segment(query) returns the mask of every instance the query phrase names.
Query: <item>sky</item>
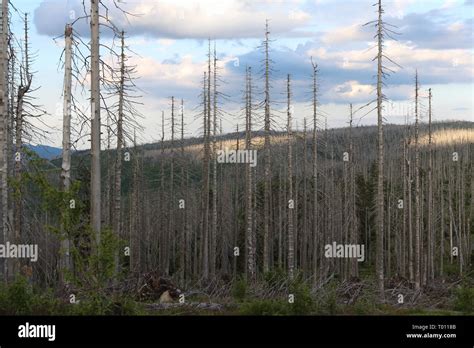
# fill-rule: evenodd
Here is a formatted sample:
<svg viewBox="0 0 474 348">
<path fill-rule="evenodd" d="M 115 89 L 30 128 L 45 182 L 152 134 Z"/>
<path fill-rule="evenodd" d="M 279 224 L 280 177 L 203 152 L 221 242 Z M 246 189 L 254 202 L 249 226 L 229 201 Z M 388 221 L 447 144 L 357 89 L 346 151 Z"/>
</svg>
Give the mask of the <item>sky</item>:
<svg viewBox="0 0 474 348">
<path fill-rule="evenodd" d="M 376 19 L 374 0 L 179 0 L 121 0 L 117 3 L 130 14 L 126 15 L 116 9 L 112 0 L 103 0 L 108 10 L 107 15 L 117 28 L 125 30 L 131 53 L 130 63 L 136 66 L 141 104 L 138 108 L 143 116 L 139 143 L 156 142 L 161 136 L 161 111 L 166 115 L 166 133 L 169 138 L 170 96 L 185 100 L 186 136 L 200 136 L 202 121 L 198 119 L 202 77 L 206 67 L 208 38 L 215 40 L 219 62 L 220 90 L 227 98 L 221 98 L 223 132 L 234 131 L 238 123 L 243 130 L 244 122 L 241 114 L 245 67 L 253 67 L 255 86 L 255 100 L 263 100 L 262 60 L 264 56 L 260 47 L 265 31 L 265 20 L 269 20 L 271 44 L 272 74 L 271 99 L 275 130 L 284 130 L 286 75 L 291 74 L 295 127 L 302 128 L 304 118 L 308 118 L 308 127 L 312 128 L 311 89 L 312 58 L 319 66 L 320 127 L 324 127 L 326 117 L 328 127 L 343 127 L 348 125 L 349 104 L 353 102 L 355 110 L 375 99 L 376 68 L 374 42 L 375 27 L 363 24 Z M 474 0 L 386 0 L 384 20 L 394 26 L 397 40 L 386 39 L 386 55 L 398 64 L 386 63 L 394 72 L 386 79 L 384 116 L 387 123 L 404 123 L 407 113 L 413 122 L 415 71 L 419 74 L 422 121 L 427 119 L 427 89 L 433 90 L 433 120 L 473 120 L 474 52 L 473 20 Z M 40 88 L 33 93 L 47 112 L 41 121 L 50 127 L 50 135 L 41 143 L 56 146 L 61 144 L 63 71 L 60 59 L 63 49 L 62 39 L 52 40 L 64 34 L 64 25 L 85 15 L 81 0 L 15 0 L 12 19 L 14 33 L 21 38 L 22 13 L 28 13 L 31 23 L 30 40 L 32 51 L 36 53 L 34 85 Z M 364 111 L 355 114 L 356 125 L 376 124 L 376 115 Z M 83 36 L 84 43 L 89 41 L 88 22 L 79 19 L 74 25 L 75 31 Z M 104 44 L 112 42 L 111 31 L 103 26 L 101 39 Z M 88 146 L 86 136 L 76 146 Z M 262 128 L 262 122 L 256 122 L 255 129 Z M 105 16 L 106 8 L 101 6 L 101 13 Z M 106 60 L 107 52 L 102 50 L 102 54 Z"/>
</svg>

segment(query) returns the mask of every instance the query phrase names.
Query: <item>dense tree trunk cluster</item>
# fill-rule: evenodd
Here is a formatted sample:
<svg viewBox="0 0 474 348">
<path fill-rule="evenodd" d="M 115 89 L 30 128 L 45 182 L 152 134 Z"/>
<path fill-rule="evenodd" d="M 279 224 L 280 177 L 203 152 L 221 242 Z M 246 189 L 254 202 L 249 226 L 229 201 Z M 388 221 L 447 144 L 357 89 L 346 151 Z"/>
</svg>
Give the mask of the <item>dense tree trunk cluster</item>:
<svg viewBox="0 0 474 348">
<path fill-rule="evenodd" d="M 153 272 L 176 280 L 182 286 L 196 282 L 207 285 L 219 280 L 230 282 L 241 277 L 254 284 L 271 273 L 283 273 L 289 280 L 302 279 L 317 289 L 334 277 L 354 281 L 369 274 L 384 300 L 386 279 L 397 277 L 407 279 L 416 291 L 452 275 L 462 275 L 471 267 L 474 197 L 472 144 L 462 133 L 473 125 L 432 123 L 432 90 L 428 92 L 427 126 L 422 123 L 420 78 L 416 72 L 414 113 L 406 125 L 398 126 L 385 124 L 383 85 L 386 75 L 384 40 L 390 31 L 383 19 L 382 0 L 377 1 L 378 19 L 374 21 L 378 50 L 375 58 L 377 75 L 376 101 L 377 127 L 359 127 L 354 125 L 360 110 L 350 104 L 347 117 L 349 126 L 343 129 L 321 130 L 322 117 L 319 108 L 318 65 L 312 60 L 308 66 L 311 101 L 311 118 L 304 120 L 302 129 L 295 125 L 291 75 L 287 75 L 286 84 L 286 131 L 277 133 L 278 123 L 271 93 L 270 28 L 267 20 L 263 43 L 263 74 L 260 81 L 254 78 L 252 67 L 246 67 L 243 111 L 245 131 L 222 135 L 218 57 L 209 40 L 207 68 L 203 74 L 201 99 L 202 139 L 186 139 L 185 101 L 174 96 L 170 97 L 170 109 L 161 114 L 161 143 L 138 145 L 140 114 L 134 109 L 133 67 L 129 66 L 125 32 L 114 32 L 120 40 L 120 52 L 112 54 L 116 64 L 110 68 L 101 58 L 99 0 L 91 0 L 90 23 L 91 32 L 90 57 L 83 62 L 90 72 L 90 113 L 84 119 L 90 126 L 91 152 L 72 155 L 74 103 L 73 87 L 78 47 L 72 23 L 65 28 L 63 108 L 63 148 L 61 160 L 43 165 L 40 171 L 54 164 L 56 168 L 44 176 L 50 185 L 61 188 L 57 197 L 53 188 L 43 191 L 23 178 L 24 173 L 36 173 L 37 167 L 22 160 L 24 139 L 28 134 L 27 120 L 36 106 L 28 102 L 33 76 L 30 72 L 27 18 L 19 69 L 15 68 L 15 49 L 9 45 L 8 0 L 3 0 L 0 51 L 0 138 L 1 242 L 38 243 L 41 255 L 34 270 L 34 279 L 41 284 L 67 283 L 65 273 L 77 275 L 83 272 L 82 257 L 94 255 L 100 259 L 112 255 L 114 280 Z M 19 263 L 2 261 L 1 275 L 8 281 L 19 270 Z M 101 152 L 101 115 L 107 118 L 107 152 Z M 340 254 L 341 249 L 362 252 L 357 255 Z M 16 179 L 14 189 L 7 186 L 10 176 Z M 54 209 L 42 209 L 41 204 L 58 204 Z M 108 231 L 120 241 L 111 244 Z M 232 152 L 232 157 L 222 160 L 224 152 Z M 50 234 L 51 225 L 59 230 L 59 234 Z M 92 261 L 83 268 L 94 268 Z M 95 272 L 107 271 L 96 266 Z M 71 210 L 83 212 L 74 216 Z M 106 249 L 110 241 L 113 251 Z"/>
</svg>

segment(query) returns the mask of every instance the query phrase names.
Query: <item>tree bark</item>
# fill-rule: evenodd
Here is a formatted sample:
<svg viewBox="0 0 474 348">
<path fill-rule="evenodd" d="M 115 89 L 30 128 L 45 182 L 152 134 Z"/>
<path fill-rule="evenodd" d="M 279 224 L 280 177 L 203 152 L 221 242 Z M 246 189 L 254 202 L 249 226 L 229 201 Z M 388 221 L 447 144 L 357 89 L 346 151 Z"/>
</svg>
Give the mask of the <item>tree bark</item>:
<svg viewBox="0 0 474 348">
<path fill-rule="evenodd" d="M 8 219 L 8 174 L 7 144 L 8 134 L 8 113 L 7 100 L 8 96 L 7 91 L 8 79 L 8 52 L 7 47 L 8 43 L 9 27 L 8 21 L 9 15 L 8 4 L 9 6 L 9 0 L 2 0 L 2 8 L 0 42 L 0 165 L 1 173 L 0 171 L 1 205 L 0 222 L 2 226 L 2 240 L 4 243 L 9 240 Z M 4 260 L 4 267 L 3 272 L 6 281 L 10 273 L 8 260 Z"/>
<path fill-rule="evenodd" d="M 287 127 L 288 161 L 288 182 L 289 202 L 293 200 L 294 205 L 293 188 L 293 178 L 292 155 L 292 143 L 293 139 L 292 128 L 292 112 L 291 97 L 290 74 L 287 77 Z M 294 256 L 294 209 L 296 208 L 296 204 L 294 207 L 288 206 L 288 272 L 290 280 L 293 280 L 294 276 L 295 263 Z"/>
<path fill-rule="evenodd" d="M 72 38 L 73 30 L 71 25 L 66 25 L 65 32 L 65 62 L 63 102 L 63 128 L 62 151 L 62 172 L 61 170 L 62 187 L 65 192 L 69 191 L 71 183 L 71 141 L 70 137 L 71 129 L 71 101 L 72 97 L 71 93 L 72 81 Z M 61 238 L 61 254 L 60 267 L 62 272 L 60 272 L 61 276 L 64 276 L 64 272 L 70 270 L 70 244 L 68 232 L 63 230 Z"/>
<path fill-rule="evenodd" d="M 100 243 L 101 227 L 101 177 L 100 156 L 101 142 L 100 97 L 100 55 L 99 32 L 99 0 L 91 0 L 91 70 L 91 121 L 91 198 L 90 202 L 91 206 L 91 224 L 92 228 L 95 233 L 96 245 L 98 247 Z"/>
<path fill-rule="evenodd" d="M 382 6 L 382 1 L 378 0 L 378 31 L 377 35 L 378 41 L 377 70 L 377 108 L 378 130 L 378 140 L 377 144 L 378 148 L 377 162 L 378 166 L 377 185 L 377 205 L 376 216 L 377 220 L 376 241 L 376 271 L 379 294 L 379 299 L 384 300 L 384 242 L 383 238 L 384 234 L 384 152 L 383 123 L 382 107 L 383 99 L 383 95 L 382 91 L 383 81 L 382 82 L 383 66 L 382 60 L 383 58 L 383 26 L 382 15 L 383 11 Z"/>
<path fill-rule="evenodd" d="M 263 246 L 263 269 L 264 273 L 269 271 L 269 266 L 270 262 L 269 257 L 269 245 L 270 223 L 270 217 L 271 173 L 271 142 L 270 138 L 271 126 L 270 95 L 270 70 L 269 47 L 269 33 L 268 19 L 266 23 L 264 47 L 265 49 L 265 98 L 264 105 L 265 109 L 264 128 L 264 151 L 265 155 L 264 182 L 264 223 Z"/>
<path fill-rule="evenodd" d="M 420 201 L 420 175 L 419 171 L 420 169 L 419 146 L 419 125 L 418 102 L 418 95 L 419 91 L 418 80 L 418 73 L 416 73 L 415 82 L 415 247 L 415 264 L 414 268 L 415 286 L 416 290 L 419 290 L 421 285 L 421 273 L 420 275 L 421 267 L 421 253 L 420 214 L 421 214 L 420 209 L 421 208 Z"/>
<path fill-rule="evenodd" d="M 254 241 L 255 239 L 254 234 L 253 207 L 253 199 L 252 192 L 253 188 L 252 179 L 252 170 L 251 165 L 249 162 L 246 166 L 246 191 L 245 195 L 246 207 L 246 227 L 247 261 L 247 276 L 250 281 L 255 281 L 256 275 L 256 260 L 255 258 L 256 254 Z M 246 96 L 246 151 L 249 153 L 252 149 L 252 80 L 251 69 L 247 67 Z"/>
</svg>

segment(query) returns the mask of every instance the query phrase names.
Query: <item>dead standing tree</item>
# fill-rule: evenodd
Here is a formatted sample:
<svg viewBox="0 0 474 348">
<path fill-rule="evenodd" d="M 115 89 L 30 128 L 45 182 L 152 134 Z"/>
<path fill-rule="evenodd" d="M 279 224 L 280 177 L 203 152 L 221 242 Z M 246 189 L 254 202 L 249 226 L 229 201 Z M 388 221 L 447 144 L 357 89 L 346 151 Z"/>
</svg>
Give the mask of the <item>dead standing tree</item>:
<svg viewBox="0 0 474 348">
<path fill-rule="evenodd" d="M 9 239 L 8 220 L 8 192 L 7 175 L 8 171 L 7 148 L 7 143 L 8 135 L 7 131 L 8 119 L 8 109 L 7 102 L 8 96 L 7 92 L 8 86 L 8 48 L 7 50 L 9 31 L 9 12 L 8 8 L 9 4 L 9 0 L 2 0 L 1 14 L 0 41 L 0 171 L 1 205 L 1 211 L 0 215 L 2 228 L 2 240 L 4 243 Z M 4 261 L 4 267 L 3 271 L 5 280 L 7 279 L 10 272 L 8 268 L 8 263 Z"/>
<path fill-rule="evenodd" d="M 209 166 L 210 158 L 210 146 L 209 142 L 210 124 L 210 81 L 209 74 L 204 73 L 203 88 L 203 103 L 204 109 L 203 116 L 204 138 L 203 170 L 202 203 L 201 226 L 201 263 L 202 267 L 201 271 L 204 279 L 209 279 L 209 185 L 210 177 L 209 173 L 210 165 Z M 210 59 L 208 70 L 210 73 Z"/>
<path fill-rule="evenodd" d="M 15 178 L 17 181 L 18 185 L 15 196 L 14 213 L 14 238 L 17 243 L 20 243 L 22 236 L 22 221 L 23 217 L 22 206 L 22 187 L 21 182 L 23 154 L 23 136 L 25 131 L 24 126 L 24 117 L 26 116 L 25 105 L 27 96 L 31 89 L 31 87 L 33 76 L 30 70 L 30 53 L 28 37 L 28 19 L 25 13 L 24 24 L 24 38 L 23 57 L 23 61 L 20 67 L 20 84 L 18 87 L 15 117 Z"/>
<path fill-rule="evenodd" d="M 121 236 L 121 207 L 122 205 L 121 200 L 122 184 L 122 151 L 124 144 L 124 133 L 123 129 L 124 115 L 125 73 L 125 58 L 126 60 L 125 52 L 124 33 L 122 30 L 121 41 L 120 70 L 118 111 L 117 118 L 117 127 L 116 132 L 117 136 L 116 145 L 115 174 L 114 175 L 113 204 L 112 227 L 115 234 Z M 119 270 L 118 253 L 117 251 L 116 261 L 117 273 Z"/>
<path fill-rule="evenodd" d="M 383 25 L 382 16 L 383 12 L 381 0 L 378 1 L 378 11 L 379 17 L 377 25 L 378 52 L 377 59 L 377 105 L 378 139 L 378 152 L 377 159 L 378 167 L 377 190 L 377 215 L 376 250 L 376 274 L 379 292 L 382 300 L 384 299 L 384 266 L 383 262 L 384 256 L 383 248 L 384 222 L 384 194 L 383 190 L 384 180 L 384 155 L 383 132 L 382 102 L 383 102 L 382 86 L 383 62 L 382 64 L 383 52 Z"/>
<path fill-rule="evenodd" d="M 433 165 L 433 152 L 432 125 L 432 92 L 430 87 L 429 92 L 429 106 L 428 115 L 429 119 L 428 130 L 429 134 L 428 145 L 429 156 L 428 163 L 428 209 L 427 226 L 428 234 L 427 239 L 428 251 L 428 255 L 429 277 L 430 281 L 434 280 L 435 267 L 434 264 L 434 239 L 435 241 L 433 230 Z"/>
<path fill-rule="evenodd" d="M 63 103 L 63 119 L 62 162 L 61 178 L 62 180 L 62 188 L 65 192 L 69 191 L 71 184 L 71 121 L 72 83 L 72 54 L 73 30 L 71 25 L 66 25 L 65 32 L 65 57 Z M 67 231 L 62 231 L 61 241 L 60 262 L 60 267 L 61 269 L 60 276 L 63 277 L 65 271 L 69 271 L 71 267 L 70 258 L 70 240 Z"/>
<path fill-rule="evenodd" d="M 414 267 L 415 289 L 419 291 L 421 282 L 421 239 L 421 212 L 420 189 L 420 166 L 419 133 L 419 114 L 418 103 L 419 93 L 418 72 L 416 72 L 415 81 L 415 236 L 414 251 L 415 263 Z"/>
<path fill-rule="evenodd" d="M 291 87 L 290 74 L 287 77 L 287 135 L 288 157 L 288 198 L 289 196 L 288 205 L 288 272 L 290 280 L 294 280 L 295 260 L 294 253 L 295 255 L 294 226 L 294 210 L 296 207 L 295 201 L 293 195 L 293 174 L 292 151 L 293 153 L 292 145 L 293 141 L 292 126 L 292 119 L 293 107 L 291 103 Z"/>
<path fill-rule="evenodd" d="M 90 222 L 94 236 L 93 249 L 97 252 L 101 239 L 101 226 L 102 222 L 101 207 L 101 171 L 100 162 L 101 140 L 101 111 L 104 110 L 110 118 L 113 113 L 111 108 L 108 104 L 108 98 L 106 93 L 117 92 L 119 83 L 117 79 L 117 70 L 101 58 L 101 49 L 107 50 L 111 57 L 120 59 L 120 55 L 112 48 L 100 43 L 100 28 L 104 27 L 112 32 L 114 38 L 121 37 L 121 32 L 110 19 L 109 10 L 103 0 L 82 0 L 84 15 L 75 19 L 71 25 L 73 26 L 80 21 L 88 20 L 90 31 L 90 45 L 84 43 L 80 37 L 76 35 L 78 42 L 86 46 L 90 54 L 79 54 L 74 57 L 73 62 L 76 72 L 76 78 L 83 89 L 88 76 L 90 73 L 90 117 L 76 107 L 76 97 L 72 97 L 74 108 L 78 112 L 82 119 L 80 131 L 85 127 L 86 123 L 90 123 L 91 158 L 90 181 Z M 125 15 L 129 14 L 113 0 L 114 7 Z M 100 8 L 105 9 L 105 14 L 101 14 Z M 81 70 L 87 69 L 87 74 Z M 78 138 L 83 138 L 81 133 Z M 78 43 L 74 42 L 78 48 Z"/>
<path fill-rule="evenodd" d="M 91 195 L 90 199 L 91 211 L 91 225 L 95 235 L 96 246 L 100 245 L 101 225 L 101 176 L 100 159 L 101 137 L 101 123 L 100 115 L 101 111 L 100 92 L 100 55 L 99 4 L 100 0 L 91 0 L 91 7 L 90 11 L 91 15 L 90 25 L 91 33 Z"/>
<path fill-rule="evenodd" d="M 377 51 L 377 56 L 373 59 L 377 61 L 377 95 L 376 104 L 378 131 L 377 134 L 377 187 L 376 210 L 376 275 L 379 294 L 379 300 L 384 301 L 384 241 L 385 225 L 384 221 L 385 207 L 384 184 L 384 154 L 383 103 L 386 99 L 383 92 L 384 80 L 393 70 L 383 64 L 386 60 L 399 67 L 401 67 L 385 55 L 385 46 L 384 44 L 386 37 L 393 39 L 393 35 L 398 34 L 389 28 L 390 24 L 386 23 L 383 19 L 384 10 L 382 4 L 382 0 L 373 5 L 377 7 L 378 19 L 367 23 L 364 25 L 374 25 L 376 29 Z"/>
<path fill-rule="evenodd" d="M 317 153 L 318 149 L 317 142 L 318 105 L 318 82 L 317 78 L 318 74 L 318 67 L 316 63 L 315 64 L 311 58 L 312 68 L 312 100 L 313 114 L 312 155 L 312 162 L 313 166 L 312 170 L 313 188 L 313 251 L 312 249 L 313 263 L 312 265 L 313 269 L 313 288 L 316 288 L 318 282 L 318 260 L 321 240 L 319 232 L 318 207 L 318 157 Z M 319 267 L 322 267 L 321 263 Z"/>
<path fill-rule="evenodd" d="M 217 220 L 218 216 L 217 209 L 217 168 L 217 65 L 216 46 L 214 41 L 213 69 L 212 104 L 212 123 L 213 127 L 212 136 L 212 160 L 213 164 L 212 185 L 212 214 L 211 229 L 210 252 L 210 274 L 214 276 L 216 272 L 217 236 Z M 211 52 L 209 50 L 209 56 L 211 56 Z"/>
<path fill-rule="evenodd" d="M 265 39 L 263 43 L 265 56 L 264 64 L 265 66 L 264 76 L 265 80 L 265 87 L 264 94 L 265 92 L 264 109 L 264 152 L 265 156 L 264 179 L 264 223 L 263 246 L 263 273 L 268 272 L 270 267 L 270 255 L 269 251 L 270 247 L 270 218 L 271 182 L 271 139 L 270 141 L 271 133 L 271 124 L 270 89 L 270 84 L 271 62 L 269 56 L 269 47 L 270 41 L 269 36 L 270 34 L 269 27 L 267 19 L 265 29 Z"/>
<path fill-rule="evenodd" d="M 247 250 L 246 254 L 247 264 L 247 279 L 254 282 L 256 278 L 256 247 L 254 243 L 255 239 L 255 234 L 253 216 L 253 197 L 252 193 L 253 187 L 251 162 L 246 165 L 246 187 L 245 192 L 246 240 Z M 245 100 L 246 104 L 245 111 L 246 120 L 245 143 L 245 149 L 249 154 L 252 149 L 252 115 L 253 111 L 252 100 L 252 77 L 251 68 L 248 66 L 246 73 L 246 83 Z"/>
<path fill-rule="evenodd" d="M 137 87 L 135 83 L 136 67 L 129 64 L 130 57 L 127 52 L 128 48 L 124 30 L 120 34 L 120 52 L 117 56 L 118 62 L 118 67 L 112 72 L 113 78 L 111 82 L 111 89 L 110 94 L 114 97 L 118 94 L 118 100 L 110 108 L 117 111 L 112 118 L 116 126 L 113 130 L 116 135 L 116 154 L 114 170 L 114 180 L 112 194 L 113 207 L 111 217 L 112 226 L 114 233 L 118 236 L 122 236 L 122 174 L 124 155 L 123 150 L 127 141 L 130 143 L 134 141 L 136 131 L 142 131 L 143 129 L 137 120 L 143 117 L 137 109 L 137 105 L 141 105 L 138 99 L 142 96 L 137 94 Z M 116 261 L 119 261 L 117 254 Z"/>
</svg>

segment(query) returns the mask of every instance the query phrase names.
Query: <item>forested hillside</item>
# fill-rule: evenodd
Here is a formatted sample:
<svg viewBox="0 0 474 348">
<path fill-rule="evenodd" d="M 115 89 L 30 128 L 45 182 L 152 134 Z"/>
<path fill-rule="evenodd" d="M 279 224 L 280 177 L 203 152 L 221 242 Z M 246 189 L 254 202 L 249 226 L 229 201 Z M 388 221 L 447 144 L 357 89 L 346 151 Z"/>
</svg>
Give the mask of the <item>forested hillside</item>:
<svg viewBox="0 0 474 348">
<path fill-rule="evenodd" d="M 81 1 L 81 13 L 72 12 L 54 41 L 63 51 L 57 58 L 63 86 L 56 91 L 61 97 L 57 114 L 61 127 L 41 121 L 48 113 L 41 105 L 35 61 L 29 17 L 8 0 L 2 0 L 0 43 L 0 243 L 0 314 L 256 314 L 260 315 L 351 314 L 473 314 L 474 306 L 473 238 L 474 234 L 474 122 L 455 120 L 434 109 L 433 101 L 452 98 L 436 91 L 439 69 L 430 70 L 429 87 L 422 85 L 424 77 L 417 66 L 403 67 L 397 63 L 396 39 L 399 28 L 388 23 L 382 0 L 375 1 L 373 21 L 356 26 L 369 30 L 373 43 L 363 65 L 343 60 L 340 75 L 370 66 L 374 85 L 357 85 L 346 94 L 344 84 L 330 86 L 318 61 L 329 59 L 326 49 L 309 50 L 301 56 L 308 73 L 305 80 L 295 78 L 296 73 L 275 70 L 273 24 L 268 18 L 263 25 L 256 58 L 245 64 L 219 55 L 217 42 L 225 47 L 227 38 L 196 41 L 206 64 L 177 91 L 172 80 L 151 97 L 138 85 L 140 68 L 163 68 L 167 61 L 145 67 L 134 65 L 138 55 L 132 50 L 134 30 L 117 19 L 119 15 L 134 19 L 121 1 L 101 0 Z M 41 158 L 28 143 L 48 143 L 54 130 L 61 136 L 61 154 L 56 158 Z M 404 102 L 402 115 L 392 113 L 390 93 Z M 346 112 L 336 111 L 332 94 L 342 97 Z M 197 106 L 178 94 L 195 90 Z M 144 126 L 146 116 L 161 124 L 151 131 Z M 335 117 L 344 119 L 345 128 L 328 127 Z M 140 138 L 147 131 L 159 142 L 145 144 Z M 405 82 L 391 90 L 392 74 Z M 240 100 L 232 99 L 225 93 L 241 89 Z M 143 93 L 151 106 L 145 116 Z M 169 109 L 154 110 L 164 99 Z M 468 110 L 470 99 L 455 109 Z M 224 132 L 223 121 L 236 131 Z M 14 31 L 13 17 L 23 25 Z M 240 69 L 240 76 L 229 73 L 232 68 Z M 367 117 L 372 117 L 372 126 L 364 126 Z M 188 71 L 178 69 L 175 80 Z M 456 69 L 461 63 L 453 61 L 450 68 Z M 401 15 L 400 31 L 406 29 Z M 160 39 L 156 43 L 173 45 Z M 423 49 L 417 59 L 427 55 Z M 334 35 L 347 37 L 337 30 Z"/>
</svg>

